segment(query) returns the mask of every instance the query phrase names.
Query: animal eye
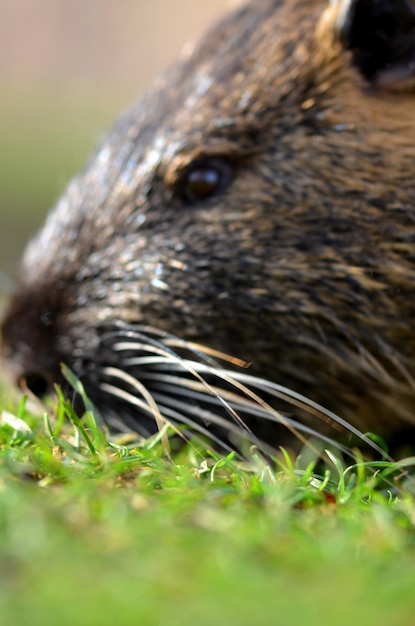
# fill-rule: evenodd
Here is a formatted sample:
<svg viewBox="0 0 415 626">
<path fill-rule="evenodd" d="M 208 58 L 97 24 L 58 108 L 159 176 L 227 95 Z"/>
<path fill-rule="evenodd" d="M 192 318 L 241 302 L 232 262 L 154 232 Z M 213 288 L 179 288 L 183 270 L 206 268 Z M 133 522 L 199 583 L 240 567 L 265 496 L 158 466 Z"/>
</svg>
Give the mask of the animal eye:
<svg viewBox="0 0 415 626">
<path fill-rule="evenodd" d="M 184 172 L 178 183 L 178 192 L 184 202 L 188 203 L 199 202 L 206 200 L 212 197 L 223 193 L 233 180 L 233 169 L 231 165 L 228 161 L 217 158 L 210 158 L 195 163 Z"/>
</svg>

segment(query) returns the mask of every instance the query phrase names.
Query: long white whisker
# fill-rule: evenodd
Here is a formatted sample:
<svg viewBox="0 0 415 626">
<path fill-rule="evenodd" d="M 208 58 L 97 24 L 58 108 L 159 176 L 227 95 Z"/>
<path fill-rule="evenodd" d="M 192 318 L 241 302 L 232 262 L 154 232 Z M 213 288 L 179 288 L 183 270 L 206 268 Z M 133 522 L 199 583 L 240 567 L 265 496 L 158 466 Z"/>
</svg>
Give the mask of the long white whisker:
<svg viewBox="0 0 415 626">
<path fill-rule="evenodd" d="M 201 424 L 189 418 L 182 413 L 178 413 L 166 404 L 166 407 L 158 403 L 158 408 L 165 424 L 168 424 L 178 435 L 183 436 L 182 431 L 176 427 L 182 424 L 186 424 L 213 441 L 229 452 L 234 450 Z M 100 389 L 109 394 L 125 401 L 151 416 L 153 416 L 151 408 L 146 402 L 141 400 L 132 394 L 107 383 L 101 383 Z M 237 434 L 241 432 L 236 427 L 223 420 L 223 426 L 227 427 L 232 426 Z M 212 414 L 212 420 L 218 421 L 216 416 Z M 160 401 L 166 399 L 160 393 Z M 170 398 L 167 399 L 170 403 Z"/>
<path fill-rule="evenodd" d="M 261 398 L 252 392 L 246 385 L 249 385 L 300 408 L 310 413 L 332 425 L 337 424 L 345 430 L 350 432 L 356 436 L 383 456 L 385 455 L 384 451 L 358 429 L 334 413 L 322 406 L 297 392 L 262 378 L 255 377 L 242 372 L 236 372 L 219 368 L 213 370 L 204 364 L 199 363 L 192 361 L 180 360 L 180 366 L 187 369 L 188 364 L 194 370 L 201 374 L 211 374 L 226 381 L 227 383 L 232 384 L 236 387 L 243 393 L 262 406 L 267 411 L 275 413 L 275 409 Z M 127 359 L 126 362 L 130 365 L 134 365 L 134 359 Z M 282 417 L 282 423 L 288 427 L 289 426 Z M 243 384 L 236 384 L 236 381 Z"/>
<path fill-rule="evenodd" d="M 153 417 L 159 429 L 166 423 L 191 426 L 224 447 L 224 442 L 202 425 L 204 421 L 226 431 L 239 434 L 246 433 L 249 440 L 269 449 L 269 445 L 257 439 L 250 426 L 255 419 L 258 423 L 263 420 L 280 425 L 290 432 L 306 446 L 313 449 L 310 436 L 330 445 L 347 454 L 351 452 L 346 447 L 299 421 L 277 410 L 273 405 L 276 400 L 325 422 L 335 429 L 353 434 L 383 457 L 391 460 L 378 445 L 352 425 L 334 413 L 299 393 L 268 380 L 222 366 L 225 362 L 245 368 L 247 363 L 212 349 L 179 338 L 152 327 L 124 324 L 119 322 L 110 327 L 104 327 L 101 339 L 104 364 L 99 367 L 100 389 L 137 410 L 148 417 Z M 132 423 L 140 418 L 132 412 L 124 409 L 125 416 L 120 419 Z M 220 414 L 224 412 L 232 419 Z"/>
</svg>

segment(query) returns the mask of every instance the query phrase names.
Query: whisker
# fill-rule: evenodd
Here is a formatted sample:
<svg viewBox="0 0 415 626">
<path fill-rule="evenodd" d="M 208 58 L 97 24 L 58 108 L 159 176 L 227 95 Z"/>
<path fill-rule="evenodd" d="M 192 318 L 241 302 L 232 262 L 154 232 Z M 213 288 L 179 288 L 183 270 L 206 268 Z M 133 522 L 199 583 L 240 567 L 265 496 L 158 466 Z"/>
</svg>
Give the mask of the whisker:
<svg viewBox="0 0 415 626">
<path fill-rule="evenodd" d="M 120 369 L 112 367 L 107 367 L 102 370 L 103 374 L 119 380 L 128 384 L 136 390 L 144 399 L 144 403 L 135 396 L 132 397 L 137 401 L 136 407 L 140 406 L 143 411 L 143 405 L 147 404 L 149 411 L 153 416 L 160 432 L 161 432 L 166 421 L 161 412 L 154 398 L 148 389 L 139 381 L 136 378 Z M 113 395 L 117 395 L 120 399 L 122 396 L 122 390 L 116 387 L 112 386 Z M 167 435 L 163 434 L 162 436 L 163 444 L 166 450 L 169 450 L 169 445 Z M 105 387 L 105 383 L 101 383 L 101 389 L 109 391 Z M 131 397 L 127 400 L 132 404 Z"/>
<path fill-rule="evenodd" d="M 240 372 L 236 372 L 219 368 L 212 369 L 201 363 L 181 359 L 177 362 L 178 370 L 185 369 L 192 370 L 203 375 L 213 375 L 233 385 L 244 394 L 263 407 L 265 414 L 276 414 L 276 410 L 248 387 L 249 385 L 310 413 L 334 427 L 338 425 L 344 430 L 350 432 L 384 457 L 385 452 L 358 429 L 334 413 L 300 394 L 287 388 L 272 382 Z M 289 421 L 279 413 L 279 422 L 287 427 L 293 434 L 298 435 L 297 429 L 293 427 L 293 423 Z M 139 359 L 131 358 L 125 360 L 125 364 L 131 366 L 138 365 Z M 226 399 L 226 391 L 212 388 L 216 395 Z M 151 377 L 143 373 L 143 377 L 157 381 L 159 374 Z M 169 359 L 159 362 L 160 365 L 168 364 Z M 179 384 L 180 378 L 175 378 L 175 384 Z M 174 364 L 170 364 L 170 369 Z M 306 445 L 306 440 L 302 440 Z"/>
<path fill-rule="evenodd" d="M 178 423 L 185 423 L 199 431 L 207 437 L 216 441 L 223 448 L 228 452 L 234 451 L 234 449 L 228 445 L 221 439 L 220 439 L 208 428 L 200 424 L 198 420 L 202 419 L 206 422 L 222 428 L 241 438 L 242 435 L 246 436 L 250 443 L 256 445 L 262 450 L 266 450 L 268 454 L 276 453 L 272 447 L 256 437 L 250 437 L 248 433 L 243 433 L 235 423 L 230 422 L 216 414 L 196 406 L 185 405 L 182 400 L 176 399 L 170 395 L 156 393 L 157 398 L 163 405 L 164 410 L 171 411 L 171 407 L 175 407 L 175 418 Z M 185 414 L 193 416 L 197 419 L 192 419 Z"/>
<path fill-rule="evenodd" d="M 216 394 L 220 394 L 237 413 L 246 413 L 253 416 L 285 425 L 289 423 L 293 430 L 304 433 L 310 436 L 318 436 L 321 440 L 330 445 L 339 448 L 343 453 L 347 453 L 347 448 L 328 437 L 319 434 L 314 430 L 299 422 L 282 415 L 274 409 L 268 410 L 228 390 L 211 387 L 216 396 L 206 394 L 203 383 L 196 381 L 166 375 L 142 373 L 142 380 L 151 381 L 156 383 L 157 392 L 153 391 L 151 404 L 141 401 L 137 397 L 106 383 L 101 384 L 101 389 L 111 393 L 152 414 L 156 403 L 160 416 L 160 426 L 166 414 L 161 409 L 161 402 L 165 405 L 175 406 L 182 411 L 174 416 L 177 422 L 187 423 L 200 430 L 199 424 L 193 420 L 189 422 L 184 416 L 184 412 L 191 413 L 207 423 L 211 423 L 240 434 L 239 428 L 214 413 L 205 411 L 199 406 L 192 408 L 181 401 L 172 399 L 175 394 L 200 402 L 217 405 Z M 130 376 L 111 368 L 104 368 L 104 374 L 114 375 L 124 381 L 134 385 L 140 391 L 146 388 Z M 266 445 L 264 441 L 259 441 L 257 437 L 251 436 L 251 441 L 262 447 Z M 210 431 L 203 429 L 204 434 L 209 435 Z M 171 393 L 165 394 L 159 394 L 160 390 Z M 222 441 L 216 438 L 217 442 Z"/>
<path fill-rule="evenodd" d="M 181 412 L 179 413 L 173 410 L 168 404 L 164 405 L 159 402 L 158 408 L 163 416 L 162 420 L 174 430 L 174 432 L 183 438 L 189 443 L 181 430 L 177 427 L 184 423 L 192 427 L 192 428 L 218 444 L 227 452 L 231 452 L 234 450 L 201 424 L 189 418 Z M 140 400 L 132 394 L 107 383 L 101 383 L 100 389 L 109 394 L 125 401 L 151 416 L 153 415 L 151 408 L 146 402 Z M 166 400 L 171 401 L 171 399 L 158 394 L 159 401 Z M 220 418 L 212 414 L 212 419 L 219 421 Z M 229 423 L 223 420 L 223 426 L 229 427 Z M 241 433 L 237 428 L 232 425 L 236 433 Z M 174 402 L 170 403 L 174 406 Z"/>
<path fill-rule="evenodd" d="M 265 410 L 262 406 L 257 406 L 250 401 L 238 396 L 229 395 L 226 400 L 231 403 L 234 410 L 242 414 L 247 413 L 248 415 L 273 422 L 279 425 L 284 425 L 288 422 L 292 428 L 309 436 L 317 437 L 325 443 L 335 447 L 345 453 L 350 454 L 350 451 L 344 446 L 327 436 L 321 434 L 304 424 L 286 416 L 282 417 L 280 413 L 274 410 L 272 411 Z M 173 400 L 173 395 L 178 395 L 198 402 L 209 403 L 215 406 L 215 398 L 207 396 L 203 391 L 191 391 L 190 386 L 184 385 L 182 390 L 174 379 L 171 384 L 165 384 L 161 383 L 157 385 L 157 392 L 154 392 L 154 396 L 157 400 L 161 397 L 158 391 L 170 392 L 167 396 L 163 396 L 163 402 L 167 402 L 166 398 Z M 229 428 L 229 422 L 223 418 L 219 418 L 217 414 L 209 412 L 208 419 L 214 424 Z M 182 407 L 189 412 L 190 408 L 181 401 L 176 401 L 178 407 Z M 195 414 L 200 415 L 200 406 L 194 408 Z M 235 432 L 238 432 L 237 426 L 232 425 Z M 261 446 L 265 443 L 261 441 Z"/>
<path fill-rule="evenodd" d="M 183 436 L 178 426 L 185 425 L 210 438 L 213 443 L 229 450 L 233 450 L 224 440 L 211 430 L 212 425 L 228 434 L 243 436 L 260 448 L 270 450 L 276 448 L 258 438 L 251 424 L 272 423 L 288 431 L 305 446 L 311 448 L 316 454 L 321 455 L 321 450 L 314 449 L 310 438 L 317 439 L 325 445 L 334 446 L 344 454 L 350 454 L 350 450 L 325 432 L 321 433 L 310 425 L 309 419 L 319 419 L 339 433 L 344 432 L 354 435 L 384 458 L 392 460 L 380 447 L 358 429 L 334 413 L 299 393 L 273 382 L 236 369 L 229 369 L 226 364 L 246 369 L 249 364 L 245 361 L 231 357 L 221 352 L 196 343 L 192 343 L 150 326 L 131 325 L 119 322 L 102 327 L 101 346 L 102 363 L 97 367 L 100 390 L 123 402 L 121 422 L 134 428 L 140 420 L 140 414 L 154 420 L 159 430 L 167 423 Z M 276 400 L 293 410 L 303 412 L 307 420 L 302 421 L 286 414 L 286 409 L 281 413 L 274 405 Z"/>
<path fill-rule="evenodd" d="M 193 365 L 199 366 L 200 364 L 194 361 L 189 361 L 170 351 L 167 352 L 167 353 L 168 357 L 178 364 L 181 369 L 186 371 L 194 377 L 202 382 L 207 389 L 214 393 L 209 384 L 201 375 L 198 370 L 198 367 L 194 368 Z M 242 428 L 254 436 L 252 432 L 235 411 L 225 403 L 224 399 L 219 394 L 215 394 L 219 403 L 223 404 L 233 418 L 239 425 Z M 125 350 L 130 351 L 132 348 L 130 343 L 117 343 L 117 350 L 120 351 Z M 156 346 L 153 345 L 152 352 L 165 355 L 166 352 Z M 209 373 L 217 374 L 217 372 L 226 372 L 219 367 L 217 368 L 209 368 Z M 134 361 L 134 359 L 127 359 L 123 361 L 123 365 L 138 365 Z M 138 344 L 132 344 L 136 346 Z"/>
</svg>

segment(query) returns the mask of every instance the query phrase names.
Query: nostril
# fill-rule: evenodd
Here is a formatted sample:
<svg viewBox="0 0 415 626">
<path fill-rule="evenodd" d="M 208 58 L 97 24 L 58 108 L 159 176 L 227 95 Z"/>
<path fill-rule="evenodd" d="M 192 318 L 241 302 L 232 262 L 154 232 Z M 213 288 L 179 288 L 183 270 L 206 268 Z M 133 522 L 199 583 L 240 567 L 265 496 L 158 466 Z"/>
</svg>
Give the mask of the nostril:
<svg viewBox="0 0 415 626">
<path fill-rule="evenodd" d="M 46 376 L 39 372 L 32 372 L 20 378 L 19 383 L 20 388 L 24 391 L 29 391 L 39 398 L 43 397 L 48 393 L 49 389 L 49 382 Z"/>
</svg>

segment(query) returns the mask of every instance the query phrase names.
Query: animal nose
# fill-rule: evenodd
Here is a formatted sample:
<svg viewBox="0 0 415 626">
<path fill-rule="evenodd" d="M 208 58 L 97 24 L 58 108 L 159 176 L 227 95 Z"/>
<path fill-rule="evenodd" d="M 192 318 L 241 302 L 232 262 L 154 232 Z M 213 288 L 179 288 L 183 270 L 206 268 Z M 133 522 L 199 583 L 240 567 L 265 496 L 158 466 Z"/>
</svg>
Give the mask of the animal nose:
<svg viewBox="0 0 415 626">
<path fill-rule="evenodd" d="M 34 371 L 26 373 L 20 376 L 18 380 L 18 385 L 23 392 L 28 391 L 40 399 L 44 398 L 47 395 L 52 391 L 52 386 L 49 380 L 47 375 L 39 371 Z"/>
<path fill-rule="evenodd" d="M 48 303 L 41 300 L 39 304 L 36 300 L 36 292 L 32 290 L 27 291 L 23 289 L 22 294 L 13 298 L 4 318 L 0 324 L 0 356 L 7 377 L 12 379 L 24 393 L 29 393 L 41 399 L 53 391 L 53 382 L 60 382 L 60 362 L 64 360 L 56 352 L 55 330 L 54 319 L 51 313 L 44 313 L 52 310 Z"/>
</svg>

